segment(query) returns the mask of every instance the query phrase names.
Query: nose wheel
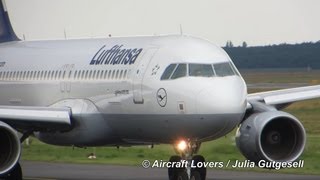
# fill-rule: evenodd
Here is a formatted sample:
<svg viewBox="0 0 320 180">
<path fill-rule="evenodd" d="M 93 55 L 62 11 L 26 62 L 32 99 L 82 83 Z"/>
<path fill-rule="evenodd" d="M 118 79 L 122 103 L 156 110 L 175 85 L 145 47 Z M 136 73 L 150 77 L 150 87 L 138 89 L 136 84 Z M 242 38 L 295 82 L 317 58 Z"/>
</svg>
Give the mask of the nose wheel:
<svg viewBox="0 0 320 180">
<path fill-rule="evenodd" d="M 197 153 L 200 147 L 200 143 L 195 142 L 191 141 L 181 141 L 174 146 L 176 152 L 180 155 L 171 156 L 170 160 L 168 161 L 172 164 L 178 164 L 173 162 L 184 162 L 182 167 L 180 166 L 176 166 L 170 167 L 168 168 L 168 172 L 169 180 L 205 180 L 206 178 L 206 168 L 204 167 L 197 167 L 198 162 L 199 163 L 203 164 L 204 161 L 205 163 L 205 159 L 203 156 L 199 155 L 192 155 Z"/>
</svg>

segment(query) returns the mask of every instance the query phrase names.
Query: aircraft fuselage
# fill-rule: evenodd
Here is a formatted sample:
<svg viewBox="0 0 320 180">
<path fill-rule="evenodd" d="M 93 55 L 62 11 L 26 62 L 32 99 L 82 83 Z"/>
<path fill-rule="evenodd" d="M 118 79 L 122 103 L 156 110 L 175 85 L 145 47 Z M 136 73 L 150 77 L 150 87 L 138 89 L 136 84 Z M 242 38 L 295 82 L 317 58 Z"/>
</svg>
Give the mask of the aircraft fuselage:
<svg viewBox="0 0 320 180">
<path fill-rule="evenodd" d="M 171 143 L 181 138 L 202 141 L 212 140 L 225 135 L 237 126 L 242 119 L 246 109 L 246 103 L 247 92 L 245 82 L 226 53 L 221 49 L 204 40 L 185 36 L 162 36 L 158 37 L 141 37 L 56 41 L 12 42 L 0 44 L 0 84 L 1 90 L 0 101 L 2 105 L 19 106 L 65 106 L 73 108 L 72 118 L 73 126 L 71 130 L 66 132 L 40 133 L 36 134 L 39 139 L 50 144 L 87 146 L 133 144 L 166 143 Z M 168 76 L 163 75 L 167 70 Z"/>
</svg>

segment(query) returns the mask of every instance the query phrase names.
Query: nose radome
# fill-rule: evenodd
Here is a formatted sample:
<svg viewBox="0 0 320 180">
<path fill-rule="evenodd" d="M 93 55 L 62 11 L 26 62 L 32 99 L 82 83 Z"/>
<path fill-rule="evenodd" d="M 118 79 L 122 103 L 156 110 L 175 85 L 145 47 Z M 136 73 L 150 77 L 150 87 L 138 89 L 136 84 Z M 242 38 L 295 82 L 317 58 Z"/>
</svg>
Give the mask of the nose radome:
<svg viewBox="0 0 320 180">
<path fill-rule="evenodd" d="M 241 81 L 237 80 L 236 81 L 220 80 L 221 81 L 216 81 L 208 87 L 201 90 L 197 96 L 197 110 L 199 114 L 215 114 L 236 113 L 243 113 L 246 105 L 246 90 Z"/>
</svg>

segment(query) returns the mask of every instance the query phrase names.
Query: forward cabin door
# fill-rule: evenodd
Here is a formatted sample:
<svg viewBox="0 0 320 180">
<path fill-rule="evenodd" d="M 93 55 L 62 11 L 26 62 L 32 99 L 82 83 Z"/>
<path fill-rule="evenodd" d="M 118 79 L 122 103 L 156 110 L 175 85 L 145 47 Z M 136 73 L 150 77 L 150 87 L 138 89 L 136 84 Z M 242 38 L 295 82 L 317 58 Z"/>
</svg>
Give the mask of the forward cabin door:
<svg viewBox="0 0 320 180">
<path fill-rule="evenodd" d="M 143 80 L 147 69 L 149 64 L 154 56 L 158 49 L 159 48 L 154 47 L 147 49 L 147 50 L 141 58 L 137 67 L 134 71 L 133 80 L 133 100 L 135 104 L 142 104 L 144 103 L 143 94 Z"/>
</svg>

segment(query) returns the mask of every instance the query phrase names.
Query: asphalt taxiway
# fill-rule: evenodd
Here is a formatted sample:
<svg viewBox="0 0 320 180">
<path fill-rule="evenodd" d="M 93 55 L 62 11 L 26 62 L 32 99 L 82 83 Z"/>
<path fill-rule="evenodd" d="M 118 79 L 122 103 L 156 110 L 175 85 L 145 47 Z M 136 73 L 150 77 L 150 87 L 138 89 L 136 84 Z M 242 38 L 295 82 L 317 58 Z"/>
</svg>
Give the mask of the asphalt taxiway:
<svg viewBox="0 0 320 180">
<path fill-rule="evenodd" d="M 164 180 L 168 179 L 167 174 L 167 170 L 161 168 L 149 169 L 145 169 L 141 167 L 126 166 L 104 165 L 71 164 L 65 163 L 57 163 L 37 162 L 23 161 L 21 163 L 24 173 L 24 180 Z M 254 172 L 232 171 L 215 170 L 211 169 L 208 172 L 207 180 L 271 180 L 319 180 L 320 176 L 304 175 L 283 174 L 275 173 L 262 173 Z"/>
</svg>

